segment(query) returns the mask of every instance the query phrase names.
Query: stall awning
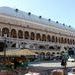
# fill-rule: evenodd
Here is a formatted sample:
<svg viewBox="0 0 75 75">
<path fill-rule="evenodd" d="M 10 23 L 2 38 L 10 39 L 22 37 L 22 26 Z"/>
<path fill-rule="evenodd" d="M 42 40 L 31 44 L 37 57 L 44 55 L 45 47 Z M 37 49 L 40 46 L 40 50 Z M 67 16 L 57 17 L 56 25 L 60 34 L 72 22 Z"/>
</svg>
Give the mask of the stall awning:
<svg viewBox="0 0 75 75">
<path fill-rule="evenodd" d="M 23 56 L 32 55 L 37 55 L 35 52 L 31 51 L 28 49 L 23 49 L 19 50 L 7 50 L 6 52 L 6 56 L 20 56 L 25 55 Z M 0 52 L 0 55 L 4 55 L 4 52 Z"/>
</svg>

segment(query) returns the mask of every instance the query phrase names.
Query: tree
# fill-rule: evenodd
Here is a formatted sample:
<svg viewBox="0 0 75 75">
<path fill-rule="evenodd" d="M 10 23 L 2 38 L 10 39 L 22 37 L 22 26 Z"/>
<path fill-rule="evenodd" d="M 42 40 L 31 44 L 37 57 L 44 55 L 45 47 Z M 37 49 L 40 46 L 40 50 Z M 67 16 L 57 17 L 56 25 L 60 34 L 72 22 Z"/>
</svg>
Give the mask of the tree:
<svg viewBox="0 0 75 75">
<path fill-rule="evenodd" d="M 74 55 L 74 51 L 73 50 L 69 50 L 68 53 L 70 56 Z"/>
</svg>

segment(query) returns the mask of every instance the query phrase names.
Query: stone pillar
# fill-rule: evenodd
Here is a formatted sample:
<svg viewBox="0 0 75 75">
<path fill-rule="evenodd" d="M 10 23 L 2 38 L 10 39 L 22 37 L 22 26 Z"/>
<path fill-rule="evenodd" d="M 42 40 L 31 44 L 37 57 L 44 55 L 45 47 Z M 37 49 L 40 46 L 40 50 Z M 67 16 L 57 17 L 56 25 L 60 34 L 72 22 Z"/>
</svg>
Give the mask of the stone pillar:
<svg viewBox="0 0 75 75">
<path fill-rule="evenodd" d="M 19 48 L 19 43 L 17 41 L 16 46 L 16 48 Z"/>
</svg>

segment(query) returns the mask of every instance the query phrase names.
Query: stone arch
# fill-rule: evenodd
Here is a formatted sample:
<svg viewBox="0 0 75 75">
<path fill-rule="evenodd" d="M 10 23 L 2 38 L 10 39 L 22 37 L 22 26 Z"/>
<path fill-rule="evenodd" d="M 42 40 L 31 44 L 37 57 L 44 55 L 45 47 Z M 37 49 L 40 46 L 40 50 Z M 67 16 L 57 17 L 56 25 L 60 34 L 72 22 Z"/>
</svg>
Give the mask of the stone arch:
<svg viewBox="0 0 75 75">
<path fill-rule="evenodd" d="M 7 37 L 9 37 L 9 29 L 5 27 L 5 28 L 2 29 L 2 36 L 4 36 L 4 34 L 7 34 Z"/>
<path fill-rule="evenodd" d="M 36 52 L 34 53 L 38 54 L 40 53 Z"/>
<path fill-rule="evenodd" d="M 58 37 L 56 35 L 55 41 L 58 42 Z"/>
<path fill-rule="evenodd" d="M 55 42 L 55 36 L 53 34 L 52 38 L 52 42 Z"/>
<path fill-rule="evenodd" d="M 51 39 L 50 35 L 47 35 L 47 41 L 50 42 L 51 40 Z"/>
<path fill-rule="evenodd" d="M 46 55 L 50 55 L 50 52 L 47 52 Z"/>
<path fill-rule="evenodd" d="M 23 38 L 23 31 L 22 30 L 18 30 L 18 38 Z"/>
<path fill-rule="evenodd" d="M 11 37 L 13 38 L 17 38 L 17 33 L 15 29 L 12 29 L 11 32 Z"/>
<path fill-rule="evenodd" d="M 61 55 L 62 55 L 66 52 L 63 51 L 61 51 Z"/>
<path fill-rule="evenodd" d="M 40 33 L 36 33 L 36 40 L 41 41 L 41 37 Z"/>
<path fill-rule="evenodd" d="M 58 55 L 61 53 L 57 52 L 57 56 Z"/>
<path fill-rule="evenodd" d="M 35 33 L 33 32 L 31 32 L 31 40 L 34 40 L 35 38 Z"/>
<path fill-rule="evenodd" d="M 61 43 L 63 43 L 63 37 L 61 37 Z"/>
<path fill-rule="evenodd" d="M 65 51 L 69 48 L 65 47 L 64 47 Z"/>
<path fill-rule="evenodd" d="M 16 43 L 13 43 L 11 46 L 12 48 L 16 48 Z"/>
<path fill-rule="evenodd" d="M 64 42 L 65 43 L 67 43 L 67 39 L 65 37 Z"/>
<path fill-rule="evenodd" d="M 43 52 L 39 53 L 42 55 L 45 55 L 45 53 Z"/>
<path fill-rule="evenodd" d="M 55 55 L 55 52 L 52 52 L 53 55 Z"/>
<path fill-rule="evenodd" d="M 51 57 L 54 58 L 56 54 L 54 53 L 56 52 L 52 52 Z"/>
<path fill-rule="evenodd" d="M 50 59 L 50 54 L 51 56 L 50 52 L 47 52 L 46 55 L 46 59 Z"/>
<path fill-rule="evenodd" d="M 70 41 L 69 40 L 68 38 L 67 41 L 68 45 Z"/>
<path fill-rule="evenodd" d="M 45 53 L 43 52 L 40 53 L 40 58 L 43 59 L 45 59 Z"/>
<path fill-rule="evenodd" d="M 73 44 L 75 44 L 75 40 L 73 38 Z"/>
<path fill-rule="evenodd" d="M 40 45 L 39 48 L 40 49 L 45 49 L 45 46 L 44 45 Z"/>
<path fill-rule="evenodd" d="M 70 40 L 70 44 L 72 44 L 73 43 L 71 38 Z"/>
<path fill-rule="evenodd" d="M 49 49 L 54 50 L 55 49 L 54 46 L 49 46 Z"/>
<path fill-rule="evenodd" d="M 24 34 L 25 39 L 29 39 L 29 32 L 27 31 L 25 31 Z"/>
<path fill-rule="evenodd" d="M 46 41 L 46 35 L 44 34 L 42 34 L 42 41 Z"/>
</svg>

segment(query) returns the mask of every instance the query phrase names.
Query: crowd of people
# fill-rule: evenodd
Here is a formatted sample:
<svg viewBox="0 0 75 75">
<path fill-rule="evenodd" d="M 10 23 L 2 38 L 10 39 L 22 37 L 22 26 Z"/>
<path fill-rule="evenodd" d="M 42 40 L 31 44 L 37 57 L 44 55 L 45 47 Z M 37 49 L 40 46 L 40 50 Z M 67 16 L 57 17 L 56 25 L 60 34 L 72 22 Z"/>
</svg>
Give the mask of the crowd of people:
<svg viewBox="0 0 75 75">
<path fill-rule="evenodd" d="M 13 69 L 22 68 L 26 68 L 28 65 L 28 59 L 24 56 L 20 56 L 22 57 L 6 57 L 5 61 L 3 58 L 1 58 L 0 63 L 0 64 L 2 68 L 5 67 L 5 69 Z"/>
</svg>

